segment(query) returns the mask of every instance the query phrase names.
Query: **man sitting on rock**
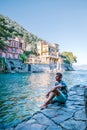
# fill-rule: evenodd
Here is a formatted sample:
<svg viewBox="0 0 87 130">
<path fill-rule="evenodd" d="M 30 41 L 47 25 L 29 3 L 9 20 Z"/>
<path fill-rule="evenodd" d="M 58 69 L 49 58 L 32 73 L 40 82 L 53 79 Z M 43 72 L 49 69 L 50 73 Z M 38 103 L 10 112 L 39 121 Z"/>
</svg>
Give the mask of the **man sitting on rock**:
<svg viewBox="0 0 87 130">
<path fill-rule="evenodd" d="M 62 80 L 62 74 L 60 73 L 56 73 L 56 78 L 55 76 L 56 81 L 55 86 L 52 90 L 48 92 L 46 96 L 47 100 L 41 107 L 41 109 L 44 109 L 49 103 L 57 101 L 57 102 L 61 103 L 65 103 L 67 99 L 68 96 L 67 91 L 67 87 L 66 83 Z"/>
</svg>

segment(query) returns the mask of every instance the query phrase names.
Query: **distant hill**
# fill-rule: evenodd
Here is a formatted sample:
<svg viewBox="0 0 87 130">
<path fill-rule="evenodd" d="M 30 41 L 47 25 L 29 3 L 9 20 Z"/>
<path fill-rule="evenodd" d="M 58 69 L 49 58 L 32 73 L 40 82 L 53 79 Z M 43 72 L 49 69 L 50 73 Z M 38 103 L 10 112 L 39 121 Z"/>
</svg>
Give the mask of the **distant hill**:
<svg viewBox="0 0 87 130">
<path fill-rule="evenodd" d="M 73 66 L 75 70 L 87 70 L 87 65 L 75 65 Z"/>
</svg>

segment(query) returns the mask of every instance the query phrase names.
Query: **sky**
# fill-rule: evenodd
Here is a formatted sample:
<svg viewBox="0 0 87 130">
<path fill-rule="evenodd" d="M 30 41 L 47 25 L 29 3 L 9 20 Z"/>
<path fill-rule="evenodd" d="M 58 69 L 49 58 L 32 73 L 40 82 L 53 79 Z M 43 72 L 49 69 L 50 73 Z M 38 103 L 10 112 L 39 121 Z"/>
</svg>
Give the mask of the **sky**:
<svg viewBox="0 0 87 130">
<path fill-rule="evenodd" d="M 85 57 L 86 57 L 87 53 L 87 0 L 0 0 L 0 14 L 5 15 L 3 16 L 8 16 L 11 20 L 15 21 L 29 31 L 29 32 L 50 43 L 58 43 L 59 45 L 60 52 L 66 51 L 69 52 L 73 52 L 74 55 L 77 56 L 77 63 L 78 65 L 85 64 L 87 65 L 87 61 Z"/>
</svg>

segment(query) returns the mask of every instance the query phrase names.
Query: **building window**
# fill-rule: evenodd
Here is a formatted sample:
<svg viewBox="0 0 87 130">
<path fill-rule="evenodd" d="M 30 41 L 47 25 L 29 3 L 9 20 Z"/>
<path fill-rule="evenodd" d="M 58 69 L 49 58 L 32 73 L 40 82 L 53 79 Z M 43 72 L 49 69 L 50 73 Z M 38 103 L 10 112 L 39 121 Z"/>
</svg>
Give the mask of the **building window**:
<svg viewBox="0 0 87 130">
<path fill-rule="evenodd" d="M 14 41 L 11 41 L 11 46 L 14 47 Z"/>
<path fill-rule="evenodd" d="M 22 43 L 19 43 L 19 47 L 22 48 Z"/>
<path fill-rule="evenodd" d="M 14 44 L 14 47 L 18 47 L 18 45 L 16 41 Z"/>
<path fill-rule="evenodd" d="M 16 52 L 16 48 L 12 48 L 12 52 L 15 53 Z"/>
<path fill-rule="evenodd" d="M 12 50 L 9 46 L 7 49 L 8 49 L 8 52 L 12 52 Z"/>
</svg>

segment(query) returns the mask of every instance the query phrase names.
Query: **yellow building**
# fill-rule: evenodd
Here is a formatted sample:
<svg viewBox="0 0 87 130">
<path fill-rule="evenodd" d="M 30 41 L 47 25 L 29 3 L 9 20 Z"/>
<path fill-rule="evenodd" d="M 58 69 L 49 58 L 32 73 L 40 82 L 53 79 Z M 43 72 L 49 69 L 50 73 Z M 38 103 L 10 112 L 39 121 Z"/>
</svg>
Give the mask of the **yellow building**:
<svg viewBox="0 0 87 130">
<path fill-rule="evenodd" d="M 26 62 L 32 64 L 46 64 L 53 65 L 57 65 L 57 64 L 59 60 L 58 53 L 59 55 L 59 45 L 55 43 L 53 44 L 49 44 L 48 42 L 44 41 L 39 41 L 37 44 L 37 50 L 38 56 L 36 56 L 31 54 L 30 56 L 29 54 L 29 57 Z M 29 44 L 26 49 L 27 51 L 31 51 L 31 47 Z"/>
<path fill-rule="evenodd" d="M 57 63 L 59 58 L 58 59 L 59 45 L 54 43 L 55 44 L 50 44 L 44 41 L 41 41 L 37 43 L 37 49 L 39 56 L 39 58 L 42 64 L 46 64 Z"/>
</svg>

